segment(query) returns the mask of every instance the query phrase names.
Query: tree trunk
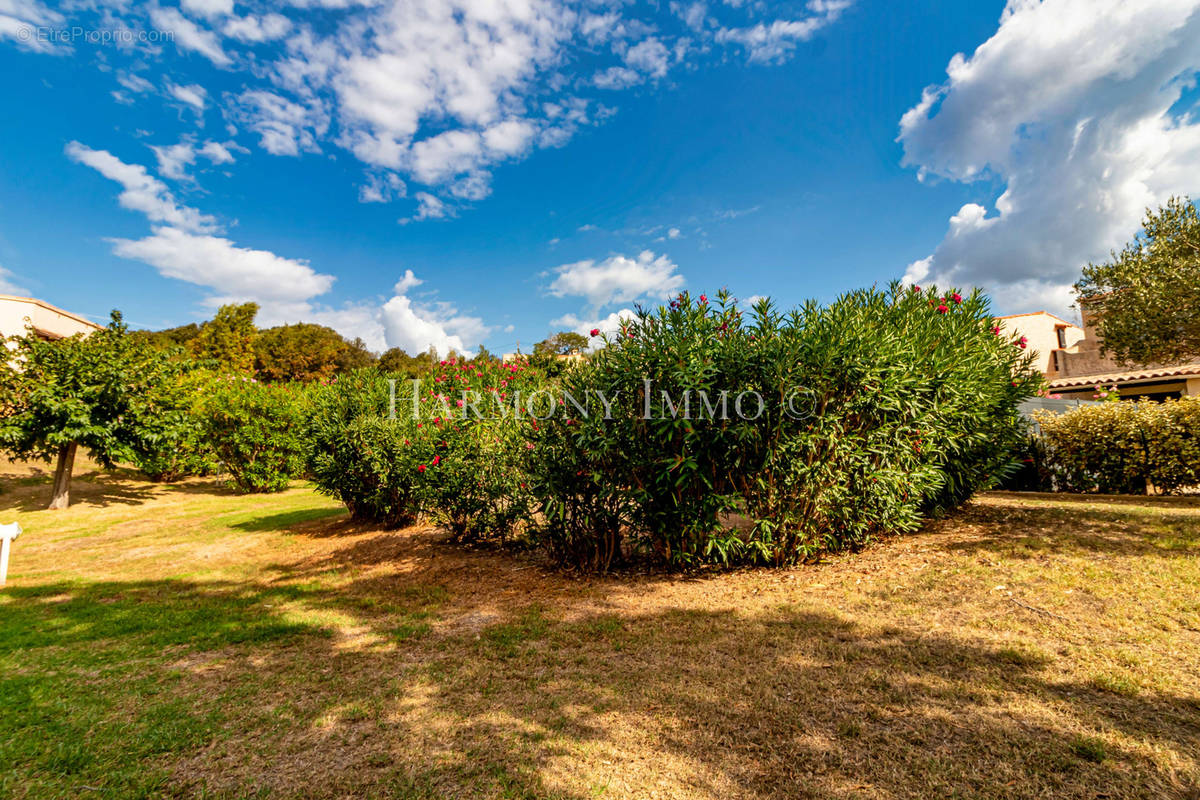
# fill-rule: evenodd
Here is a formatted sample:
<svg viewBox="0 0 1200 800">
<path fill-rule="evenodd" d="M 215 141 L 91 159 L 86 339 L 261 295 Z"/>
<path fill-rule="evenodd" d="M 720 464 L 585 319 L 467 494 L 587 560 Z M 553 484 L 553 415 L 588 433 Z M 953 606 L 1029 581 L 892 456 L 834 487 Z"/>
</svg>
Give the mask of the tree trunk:
<svg viewBox="0 0 1200 800">
<path fill-rule="evenodd" d="M 68 508 L 70 500 L 70 484 L 77 444 L 71 443 L 60 448 L 58 453 L 53 488 L 53 496 L 48 508 L 54 510 Z"/>
</svg>

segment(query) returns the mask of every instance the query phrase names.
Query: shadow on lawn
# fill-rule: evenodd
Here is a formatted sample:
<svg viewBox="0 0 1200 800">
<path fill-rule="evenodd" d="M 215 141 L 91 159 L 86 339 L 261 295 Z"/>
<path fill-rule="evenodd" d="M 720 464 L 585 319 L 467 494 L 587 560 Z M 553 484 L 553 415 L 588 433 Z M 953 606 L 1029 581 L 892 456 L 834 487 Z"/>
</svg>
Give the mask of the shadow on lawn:
<svg viewBox="0 0 1200 800">
<path fill-rule="evenodd" d="M 1067 501 L 1056 495 L 1009 493 L 996 493 L 991 497 L 1004 500 L 1032 500 L 1047 501 L 1028 505 L 991 505 L 987 502 L 975 502 L 952 514 L 944 521 L 930 523 L 923 531 L 928 534 L 941 534 L 957 528 L 970 528 L 974 533 L 944 545 L 950 551 L 990 552 L 1013 557 L 1033 557 L 1053 553 L 1079 552 L 1121 556 L 1159 555 L 1195 558 L 1200 550 L 1200 505 L 1189 498 L 1142 498 L 1140 503 L 1109 503 L 1108 499 L 1091 497 L 1091 504 L 1071 495 Z"/>
<path fill-rule="evenodd" d="M 1150 693 L 1130 698 L 1053 680 L 1050 655 L 997 649 L 907 624 L 863 627 L 833 612 L 784 607 L 755 613 L 689 609 L 619 616 L 595 611 L 608 583 L 582 585 L 551 574 L 525 573 L 523 594 L 496 620 L 478 614 L 505 586 L 502 558 L 456 561 L 442 571 L 367 576 L 335 589 L 312 583 L 229 584 L 164 581 L 6 588 L 0 623 L 0 758 L 17 782 L 35 797 L 92 785 L 91 797 L 126 797 L 133 782 L 165 767 L 174 796 L 208 790 L 234 798 L 266 786 L 274 797 L 586 797 L 600 794 L 766 798 L 849 797 L 1199 797 L 1196 773 L 1173 773 L 1137 753 L 1079 739 L 1080 732 L 1115 731 L 1160 752 L 1200 753 L 1199 709 L 1193 699 Z M 297 622 L 296 609 L 351 617 L 360 639 L 338 639 L 318 621 Z M 586 791 L 556 792 L 554 778 L 585 758 L 595 777 Z M 63 766 L 61 741 L 80 741 L 81 753 Z M 490 624 L 431 627 L 431 621 L 475 618 Z M 481 590 L 475 566 L 491 561 L 491 581 Z M 403 558 L 403 543 L 390 540 L 379 546 Z M 425 547 L 418 534 L 407 555 Z"/>
<path fill-rule="evenodd" d="M 312 523 L 328 520 L 333 517 L 344 517 L 348 514 L 343 507 L 302 509 L 260 516 L 243 522 L 233 523 L 230 527 L 247 532 L 277 531 L 284 530 L 295 533 L 326 532 L 327 526 L 314 526 Z"/>
<path fill-rule="evenodd" d="M 138 505 L 154 497 L 156 492 L 152 484 L 147 484 L 139 474 L 128 470 L 118 470 L 110 472 L 88 472 L 74 476 L 71 483 L 71 506 L 107 507 L 114 505 Z M 9 475 L 0 476 L 0 511 L 15 510 L 30 512 L 46 509 L 51 497 L 52 473 L 41 474 L 36 468 L 33 473 L 16 477 Z"/>
</svg>

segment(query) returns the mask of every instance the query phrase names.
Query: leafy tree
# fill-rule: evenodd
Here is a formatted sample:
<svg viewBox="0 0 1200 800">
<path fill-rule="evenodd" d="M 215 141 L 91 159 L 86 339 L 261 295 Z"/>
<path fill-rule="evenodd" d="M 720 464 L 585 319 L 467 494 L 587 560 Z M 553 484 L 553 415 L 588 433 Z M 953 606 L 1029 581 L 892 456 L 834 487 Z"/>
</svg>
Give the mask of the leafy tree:
<svg viewBox="0 0 1200 800">
<path fill-rule="evenodd" d="M 1095 314 L 1103 350 L 1122 363 L 1169 363 L 1187 361 L 1200 355 L 1200 216 L 1195 205 L 1187 198 L 1173 198 L 1156 212 L 1148 210 L 1141 233 L 1119 253 L 1114 252 L 1108 262 L 1088 265 L 1083 271 L 1083 277 L 1075 286 L 1080 301 Z"/>
<path fill-rule="evenodd" d="M 327 379 L 336 373 L 371 365 L 375 359 L 360 338 L 350 342 L 330 327 L 310 323 L 279 326 L 261 331 L 254 343 L 257 371 L 260 378 L 269 381 L 310 381 Z"/>
<path fill-rule="evenodd" d="M 259 307 L 255 302 L 221 306 L 212 320 L 202 325 L 197 336 L 190 343 L 190 351 L 197 359 L 214 361 L 223 369 L 239 373 L 249 373 L 254 369 L 255 361 L 254 343 L 258 332 L 254 323 Z"/>
<path fill-rule="evenodd" d="M 18 459 L 57 459 L 50 509 L 60 509 L 69 506 L 70 480 L 77 448 L 82 445 L 106 469 L 121 461 L 137 461 L 156 451 L 178 421 L 179 410 L 170 403 L 171 393 L 187 363 L 165 358 L 145 342 L 130 336 L 119 312 L 113 310 L 110 325 L 86 337 L 79 335 L 54 341 L 44 340 L 31 331 L 21 337 L 10 337 L 13 357 L 0 365 L 0 397 L 6 398 L 0 408 L 0 448 Z"/>
<path fill-rule="evenodd" d="M 391 374 L 403 376 L 410 379 L 420 377 L 429 373 L 437 361 L 434 351 L 428 351 L 412 356 L 399 347 L 387 349 L 380 357 L 377 364 L 380 371 Z"/>
<path fill-rule="evenodd" d="M 336 360 L 336 369 L 339 374 L 374 365 L 379 358 L 368 349 L 367 345 L 359 336 L 352 340 L 345 340 L 347 345 Z"/>
<path fill-rule="evenodd" d="M 547 339 L 535 344 L 534 353 L 538 355 L 568 355 L 580 353 L 587 347 L 588 338 L 576 332 L 564 331 L 555 334 Z"/>
<path fill-rule="evenodd" d="M 274 492 L 286 489 L 290 481 L 302 473 L 308 448 L 308 440 L 304 430 L 308 412 L 308 387 L 295 384 L 265 384 L 245 376 L 227 376 L 216 381 L 200 404 L 199 410 L 204 438 L 231 477 L 234 487 L 241 492 Z"/>
<path fill-rule="evenodd" d="M 139 330 L 131 332 L 131 336 L 144 342 L 157 349 L 164 351 L 176 350 L 188 347 L 192 341 L 196 339 L 200 332 L 200 325 L 195 322 L 184 325 L 158 331 Z"/>
</svg>

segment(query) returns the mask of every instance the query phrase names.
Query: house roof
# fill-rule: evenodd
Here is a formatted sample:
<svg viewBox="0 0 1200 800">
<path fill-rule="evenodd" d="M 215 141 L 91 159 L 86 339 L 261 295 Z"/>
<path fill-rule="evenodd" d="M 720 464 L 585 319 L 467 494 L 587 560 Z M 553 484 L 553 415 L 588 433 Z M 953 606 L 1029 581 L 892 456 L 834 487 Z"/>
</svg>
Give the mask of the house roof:
<svg viewBox="0 0 1200 800">
<path fill-rule="evenodd" d="M 1029 316 L 1044 315 L 1050 317 L 1070 327 L 1079 327 L 1079 326 L 1063 319 L 1047 311 L 1035 311 L 1033 312 L 1026 312 L 1018 314 L 1005 315 L 996 317 L 997 320 L 1012 319 Z"/>
<path fill-rule="evenodd" d="M 1062 389 L 1101 385 L 1143 382 L 1163 378 L 1200 376 L 1200 362 L 1176 366 L 1149 368 L 1131 371 L 1102 373 L 1091 375 L 1060 378 L 1049 381 L 1050 389 Z"/>
<path fill-rule="evenodd" d="M 34 298 L 3 294 L 0 294 L 0 301 L 12 301 L 32 304 L 54 313 L 59 314 L 77 321 L 98 330 L 104 326 L 100 325 L 79 315 L 57 307 L 44 301 Z"/>
</svg>

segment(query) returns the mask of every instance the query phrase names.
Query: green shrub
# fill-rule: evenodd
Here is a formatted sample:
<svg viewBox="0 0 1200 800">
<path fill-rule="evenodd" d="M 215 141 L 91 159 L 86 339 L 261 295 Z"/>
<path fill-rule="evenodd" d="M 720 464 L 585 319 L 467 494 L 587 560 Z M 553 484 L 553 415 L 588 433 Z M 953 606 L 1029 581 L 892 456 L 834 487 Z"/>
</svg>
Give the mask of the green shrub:
<svg viewBox="0 0 1200 800">
<path fill-rule="evenodd" d="M 1148 482 L 1159 492 L 1171 493 L 1200 484 L 1200 397 L 1185 397 L 1180 400 L 1157 403 L 1148 401 L 1105 403 L 1080 407 L 1059 415 L 1048 412 L 1035 412 L 1040 429 L 1041 469 L 1048 488 L 1074 492 L 1121 493 L 1144 493 Z"/>
<path fill-rule="evenodd" d="M 643 311 L 587 363 L 565 373 L 562 388 L 575 399 L 603 397 L 611 401 L 611 420 L 599 413 L 548 420 L 539 432 L 530 470 L 545 515 L 536 535 L 558 559 L 583 567 L 603 567 L 629 550 L 669 565 L 741 561 L 787 563 L 825 549 L 858 545 L 875 533 L 912 530 L 925 514 L 953 507 L 1014 468 L 1013 449 L 1024 435 L 1016 405 L 1039 384 L 1022 343 L 1000 338 L 983 296 L 940 295 L 894 286 L 887 291 L 870 290 L 848 294 L 827 307 L 811 303 L 785 316 L 760 302 L 750 323 L 724 293 L 714 303 L 684 295 L 652 312 Z"/>
<path fill-rule="evenodd" d="M 435 454 L 425 474 L 426 483 L 424 495 L 428 512 L 435 521 L 444 524 L 459 540 L 505 539 L 530 515 L 530 495 L 523 467 L 527 423 L 509 417 L 476 421 L 451 421 L 430 431 L 435 439 L 433 450 Z"/>
<path fill-rule="evenodd" d="M 393 384 L 376 370 L 360 370 L 317 388 L 308 437 L 312 444 L 308 468 L 319 490 L 342 501 L 355 517 L 393 526 L 410 524 L 422 514 L 447 527 L 458 539 L 504 538 L 529 516 L 529 495 L 523 470 L 529 431 L 535 420 L 511 411 L 517 394 L 540 386 L 541 376 L 523 363 L 502 365 L 490 359 L 464 360 L 455 358 L 440 362 L 415 390 L 412 382 L 398 380 Z"/>
<path fill-rule="evenodd" d="M 151 481 L 172 482 L 185 477 L 211 475 L 219 471 L 221 466 L 206 436 L 205 423 L 200 408 L 216 378 L 204 369 L 181 373 L 161 391 L 151 411 L 156 416 L 158 435 L 135 457 L 135 464 Z"/>
<path fill-rule="evenodd" d="M 1036 389 L 1037 381 L 1023 348 L 998 336 L 985 298 L 977 293 L 965 299 L 952 290 L 944 295 L 894 286 L 887 292 L 868 290 L 847 294 L 828 306 L 810 304 L 785 319 L 764 308 L 757 313 L 755 359 L 762 374 L 758 382 L 775 397 L 805 397 L 807 415 L 790 414 L 781 404 L 771 404 L 765 417 L 763 465 L 746 476 L 744 494 L 762 544 L 776 562 L 785 562 L 823 550 L 858 545 L 877 533 L 913 530 L 925 515 L 952 508 L 1014 468 L 1013 449 L 1021 440 L 1022 426 L 1015 406 Z"/>
<path fill-rule="evenodd" d="M 388 419 L 390 389 L 388 379 L 374 370 L 358 370 L 315 388 L 308 434 L 310 445 L 308 470 L 318 490 L 341 501 L 354 518 L 396 527 L 414 523 L 420 510 L 418 463 L 431 457 L 408 444 L 414 432 L 403 418 Z"/>
<path fill-rule="evenodd" d="M 266 384 L 247 377 L 228 376 L 213 382 L 200 404 L 204 436 L 224 469 L 229 473 L 236 488 L 243 492 L 271 492 L 285 490 L 291 480 L 302 474 L 307 450 L 305 432 L 309 401 L 303 387 L 287 384 Z"/>
<path fill-rule="evenodd" d="M 587 415 L 572 406 L 544 424 L 531 465 L 535 488 L 546 510 L 546 524 L 540 533 L 551 551 L 582 566 L 605 566 L 619 556 L 625 527 L 629 546 L 661 562 L 682 566 L 708 558 L 726 560 L 719 531 L 721 515 L 738 509 L 739 497 L 731 477 L 756 451 L 754 426 L 736 418 L 734 405 L 741 391 L 753 388 L 748 333 L 740 324 L 740 313 L 725 294 L 710 306 L 707 296 L 695 301 L 683 295 L 655 312 L 644 312 L 623 326 L 618 336 L 586 364 L 566 371 L 561 382 L 564 393 L 584 407 Z M 724 397 L 725 412 L 701 413 L 702 397 L 718 405 Z M 611 419 L 604 418 L 606 400 Z"/>
</svg>

